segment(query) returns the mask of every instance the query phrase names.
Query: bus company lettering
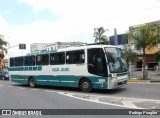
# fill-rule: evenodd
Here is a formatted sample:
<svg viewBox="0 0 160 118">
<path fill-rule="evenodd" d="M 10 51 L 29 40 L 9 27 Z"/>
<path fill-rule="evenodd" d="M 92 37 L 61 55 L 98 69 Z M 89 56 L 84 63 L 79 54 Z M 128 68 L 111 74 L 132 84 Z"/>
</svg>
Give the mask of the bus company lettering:
<svg viewBox="0 0 160 118">
<path fill-rule="evenodd" d="M 59 71 L 69 71 L 69 68 L 52 68 L 52 71 L 58 72 Z"/>
</svg>

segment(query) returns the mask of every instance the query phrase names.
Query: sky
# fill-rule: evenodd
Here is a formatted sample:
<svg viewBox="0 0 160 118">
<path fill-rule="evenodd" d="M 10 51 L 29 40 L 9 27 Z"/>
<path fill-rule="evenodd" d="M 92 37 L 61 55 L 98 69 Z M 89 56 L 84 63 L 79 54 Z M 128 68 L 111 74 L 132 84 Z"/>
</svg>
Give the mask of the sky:
<svg viewBox="0 0 160 118">
<path fill-rule="evenodd" d="M 11 47 L 20 44 L 18 43 L 23 43 L 27 44 L 27 48 L 26 52 L 30 50 L 30 44 L 37 43 L 51 43 L 61 41 L 65 42 L 70 41 L 78 41 L 90 43 L 94 42 L 93 34 L 94 28 L 103 26 L 105 29 L 109 29 L 109 32 L 106 32 L 106 35 L 109 36 L 113 35 L 114 28 L 116 28 L 118 34 L 121 34 L 127 32 L 129 27 L 135 25 L 155 21 L 160 20 L 160 13 L 159 15 L 160 7 L 160 0 L 0 0 L 0 34 L 4 36 L 4 39 L 9 42 Z M 8 49 L 9 53 L 17 53 L 18 47 L 14 47 L 16 48 Z M 18 52 L 24 53 L 24 51 L 20 51 Z"/>
</svg>

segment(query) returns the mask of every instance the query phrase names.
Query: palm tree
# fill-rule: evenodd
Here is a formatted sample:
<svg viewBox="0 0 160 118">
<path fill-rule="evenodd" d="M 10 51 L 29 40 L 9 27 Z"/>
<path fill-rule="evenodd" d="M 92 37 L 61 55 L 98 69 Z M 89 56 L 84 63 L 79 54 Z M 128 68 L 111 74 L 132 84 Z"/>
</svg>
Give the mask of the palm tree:
<svg viewBox="0 0 160 118">
<path fill-rule="evenodd" d="M 130 35 L 130 40 L 133 40 L 135 43 L 136 48 L 138 49 L 142 49 L 143 51 L 143 61 L 142 63 L 144 72 L 143 70 L 143 77 L 144 79 L 148 78 L 148 72 L 146 68 L 145 70 L 146 64 L 146 50 L 149 50 L 154 47 L 157 46 L 157 45 L 160 41 L 160 25 L 158 24 L 152 23 L 148 23 L 144 25 L 138 27 L 135 32 L 132 32 L 131 30 Z"/>
<path fill-rule="evenodd" d="M 4 47 L 7 46 L 8 42 L 4 40 L 3 36 L 1 34 L 0 36 L 0 49 L 2 52 L 3 54 L 5 51 L 6 55 L 8 52 L 6 48 Z"/>
<path fill-rule="evenodd" d="M 109 44 L 108 37 L 105 35 L 103 34 L 107 31 L 110 31 L 107 29 L 102 28 L 104 27 L 100 27 L 98 28 L 94 28 L 94 32 L 93 36 L 95 39 L 94 43 L 95 42 L 99 42 L 100 43 L 104 42 L 105 44 Z"/>
</svg>

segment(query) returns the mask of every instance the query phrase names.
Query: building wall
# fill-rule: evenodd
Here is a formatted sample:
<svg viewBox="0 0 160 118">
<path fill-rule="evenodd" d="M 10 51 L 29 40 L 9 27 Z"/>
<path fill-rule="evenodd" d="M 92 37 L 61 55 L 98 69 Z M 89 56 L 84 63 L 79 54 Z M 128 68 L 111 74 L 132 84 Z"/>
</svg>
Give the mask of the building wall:
<svg viewBox="0 0 160 118">
<path fill-rule="evenodd" d="M 38 52 L 47 50 L 46 46 L 50 43 L 33 43 L 35 44 L 31 44 L 30 48 L 31 47 L 30 53 L 31 52 Z"/>
<path fill-rule="evenodd" d="M 145 53 L 148 54 L 150 54 L 151 55 L 156 53 L 160 48 L 160 44 L 158 44 L 158 45 L 150 49 L 148 48 L 145 49 Z M 143 25 L 146 25 L 144 24 L 139 24 L 141 25 L 137 25 L 129 27 L 129 32 L 133 32 L 132 33 L 136 32 L 137 28 Z M 134 46 L 132 45 L 136 45 L 135 44 L 133 40 L 129 40 L 129 46 L 132 47 Z M 138 51 L 137 52 L 143 53 L 142 52 L 142 50 L 138 50 L 135 48 L 133 49 Z M 158 21 L 154 21 L 154 23 L 160 24 L 160 20 Z"/>
<path fill-rule="evenodd" d="M 125 34 L 117 34 L 117 46 L 119 46 L 123 51 L 125 48 L 128 49 L 128 41 L 127 39 L 126 43 L 122 43 L 125 41 L 123 41 L 125 37 Z M 115 38 L 114 34 L 113 36 L 110 36 L 109 39 L 109 44 L 112 45 L 116 45 Z"/>
<path fill-rule="evenodd" d="M 79 42 L 56 42 L 51 44 L 50 44 L 46 46 L 46 47 L 48 51 L 51 50 L 55 50 L 65 48 L 72 46 L 74 46 L 83 44 L 85 43 Z"/>
</svg>

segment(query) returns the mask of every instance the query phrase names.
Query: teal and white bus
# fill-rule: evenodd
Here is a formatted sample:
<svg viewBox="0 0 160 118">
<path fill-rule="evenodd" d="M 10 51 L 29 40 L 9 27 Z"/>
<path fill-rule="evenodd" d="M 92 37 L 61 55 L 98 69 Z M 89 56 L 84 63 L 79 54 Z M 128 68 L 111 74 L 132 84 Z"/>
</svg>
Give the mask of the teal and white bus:
<svg viewBox="0 0 160 118">
<path fill-rule="evenodd" d="M 78 46 L 55 50 L 51 51 L 47 51 L 42 53 L 33 53 L 25 56 L 13 57 L 10 58 L 10 66 L 9 68 L 10 80 L 18 83 L 27 84 L 31 87 L 36 87 L 36 85 L 62 86 L 65 87 L 79 87 L 82 91 L 86 92 L 90 92 L 93 88 L 96 89 L 112 89 L 124 86 L 128 83 L 128 68 L 121 49 L 115 46 L 107 45 L 86 45 L 84 46 Z"/>
</svg>

